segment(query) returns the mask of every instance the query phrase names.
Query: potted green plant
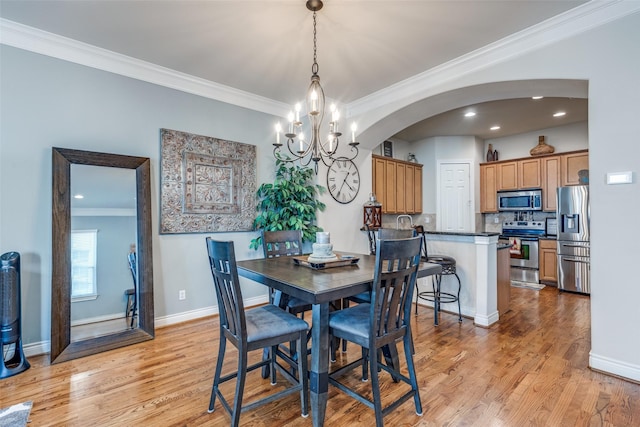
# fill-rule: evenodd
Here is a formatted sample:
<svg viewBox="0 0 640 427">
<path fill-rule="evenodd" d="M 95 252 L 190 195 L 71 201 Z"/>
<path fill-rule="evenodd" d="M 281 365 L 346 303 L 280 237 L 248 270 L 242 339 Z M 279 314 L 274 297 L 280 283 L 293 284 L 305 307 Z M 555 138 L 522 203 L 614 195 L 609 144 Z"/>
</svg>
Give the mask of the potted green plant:
<svg viewBox="0 0 640 427">
<path fill-rule="evenodd" d="M 314 173 L 312 168 L 304 167 L 278 159 L 276 159 L 276 177 L 274 183 L 262 183 L 256 193 L 258 201 L 256 209 L 258 213 L 253 223 L 254 230 L 276 231 L 281 230 L 302 230 L 303 242 L 315 242 L 316 232 L 324 230 L 315 224 L 317 210 L 323 211 L 326 205 L 318 200 L 317 196 L 327 190 L 323 186 L 314 184 Z M 262 246 L 262 238 L 259 236 L 251 240 L 250 248 L 257 249 Z"/>
</svg>

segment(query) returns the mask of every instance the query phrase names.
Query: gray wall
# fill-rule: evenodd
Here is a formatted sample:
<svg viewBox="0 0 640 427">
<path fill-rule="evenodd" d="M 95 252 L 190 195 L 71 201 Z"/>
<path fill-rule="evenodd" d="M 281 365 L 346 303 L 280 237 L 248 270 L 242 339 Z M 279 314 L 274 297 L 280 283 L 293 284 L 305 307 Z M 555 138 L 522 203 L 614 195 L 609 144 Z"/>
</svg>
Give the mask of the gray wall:
<svg viewBox="0 0 640 427">
<path fill-rule="evenodd" d="M 273 180 L 273 164 L 270 138 L 274 120 L 271 116 L 192 95 L 14 48 L 0 45 L 1 64 L 0 197 L 0 250 L 21 252 L 22 284 L 23 339 L 26 344 L 48 342 L 50 331 L 51 265 L 51 147 L 59 147 L 149 157 L 151 161 L 155 315 L 160 318 L 216 305 L 205 248 L 205 234 L 183 235 L 158 235 L 158 222 L 160 155 L 160 128 L 167 128 L 257 145 L 258 183 Z M 217 234 L 218 238 L 235 240 L 237 257 L 243 259 L 262 255 L 247 248 L 255 232 Z M 246 285 L 244 297 L 249 298 L 267 294 L 261 286 Z M 187 300 L 178 301 L 178 289 L 186 289 Z"/>
</svg>

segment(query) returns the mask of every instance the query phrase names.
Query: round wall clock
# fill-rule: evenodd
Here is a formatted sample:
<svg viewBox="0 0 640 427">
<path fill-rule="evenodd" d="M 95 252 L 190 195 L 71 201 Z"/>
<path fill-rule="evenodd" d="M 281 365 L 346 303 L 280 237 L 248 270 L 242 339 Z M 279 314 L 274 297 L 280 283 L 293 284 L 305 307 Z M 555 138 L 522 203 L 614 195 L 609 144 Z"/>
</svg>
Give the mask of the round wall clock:
<svg viewBox="0 0 640 427">
<path fill-rule="evenodd" d="M 328 169 L 327 176 L 327 186 L 330 194 L 337 202 L 345 204 L 353 201 L 358 193 L 360 186 L 360 180 L 358 168 L 352 161 L 344 157 L 337 157 Z"/>
</svg>

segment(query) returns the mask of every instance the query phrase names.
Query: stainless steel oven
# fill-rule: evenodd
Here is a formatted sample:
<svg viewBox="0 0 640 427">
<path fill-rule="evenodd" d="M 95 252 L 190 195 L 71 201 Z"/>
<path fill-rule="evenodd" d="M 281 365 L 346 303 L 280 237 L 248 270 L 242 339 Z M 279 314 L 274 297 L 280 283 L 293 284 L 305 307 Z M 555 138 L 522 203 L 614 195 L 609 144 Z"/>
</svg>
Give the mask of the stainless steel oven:
<svg viewBox="0 0 640 427">
<path fill-rule="evenodd" d="M 512 249 L 510 249 L 510 266 L 511 264 L 510 276 L 511 280 L 521 281 L 519 282 L 539 283 L 539 258 L 538 254 L 539 248 L 539 243 L 538 238 L 530 237 L 511 238 L 518 241 L 517 245 L 512 245 Z"/>
<path fill-rule="evenodd" d="M 514 281 L 539 284 L 539 237 L 545 234 L 545 223 L 542 221 L 521 221 L 515 220 L 503 222 L 503 229 L 501 237 L 508 240 L 511 245 L 510 252 L 510 278 Z"/>
</svg>

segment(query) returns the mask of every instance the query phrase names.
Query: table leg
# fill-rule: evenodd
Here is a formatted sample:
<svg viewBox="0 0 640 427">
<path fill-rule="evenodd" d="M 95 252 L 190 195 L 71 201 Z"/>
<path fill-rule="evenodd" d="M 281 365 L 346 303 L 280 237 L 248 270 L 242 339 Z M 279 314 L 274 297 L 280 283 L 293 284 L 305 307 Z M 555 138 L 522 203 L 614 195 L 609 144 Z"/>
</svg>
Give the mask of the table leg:
<svg viewBox="0 0 640 427">
<path fill-rule="evenodd" d="M 310 371 L 310 393 L 312 413 L 312 421 L 314 427 L 320 427 L 324 425 L 325 416 L 328 394 L 329 343 L 329 329 L 328 325 L 329 313 L 329 303 L 313 304 L 312 315 L 312 353 Z"/>
</svg>

